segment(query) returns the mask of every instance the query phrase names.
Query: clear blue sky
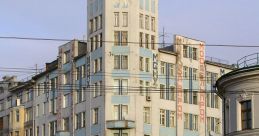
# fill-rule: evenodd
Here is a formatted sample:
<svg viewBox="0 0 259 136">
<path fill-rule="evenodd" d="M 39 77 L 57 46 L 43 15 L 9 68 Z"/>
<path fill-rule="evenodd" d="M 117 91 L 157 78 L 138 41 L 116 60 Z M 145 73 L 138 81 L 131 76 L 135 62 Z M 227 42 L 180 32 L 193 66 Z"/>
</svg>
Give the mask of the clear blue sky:
<svg viewBox="0 0 259 136">
<path fill-rule="evenodd" d="M 205 41 L 208 44 L 228 44 L 251 45 L 259 45 L 259 1 L 257 0 L 197 0 L 160 0 L 159 7 L 159 26 L 160 32 L 164 26 L 169 37 L 166 42 L 171 42 L 174 34 L 179 34 Z M 86 32 L 86 0 L 0 0 L 0 36 L 36 37 L 51 38 L 55 38 L 82 39 Z M 42 67 L 45 63 L 54 60 L 57 55 L 57 47 L 64 42 L 36 41 L 14 40 L 6 40 L 0 39 L 0 67 L 32 67 L 36 64 Z M 211 47 L 207 47 L 206 55 L 223 59 L 228 60 L 233 63 L 239 58 L 251 53 L 259 52 L 259 48 L 233 48 Z M 0 77 L 8 73 L 0 72 Z M 24 73 L 16 73 L 21 76 L 25 76 Z"/>
</svg>

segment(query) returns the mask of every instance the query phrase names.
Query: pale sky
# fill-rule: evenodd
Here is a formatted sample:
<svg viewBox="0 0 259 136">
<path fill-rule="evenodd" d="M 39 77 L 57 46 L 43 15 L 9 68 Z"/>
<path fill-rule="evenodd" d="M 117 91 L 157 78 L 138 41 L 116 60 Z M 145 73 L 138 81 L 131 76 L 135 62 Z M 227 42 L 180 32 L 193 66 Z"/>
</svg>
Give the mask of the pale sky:
<svg viewBox="0 0 259 136">
<path fill-rule="evenodd" d="M 163 26 L 168 34 L 165 42 L 172 42 L 173 34 L 178 34 L 204 41 L 208 44 L 227 44 L 250 45 L 259 45 L 259 0 L 173 0 L 160 0 L 159 7 L 159 28 L 161 33 Z M 67 39 L 82 39 L 86 32 L 86 0 L 0 0 L 0 36 L 35 37 Z M 20 67 L 33 68 L 37 63 L 39 67 L 43 67 L 46 62 L 50 62 L 56 58 L 57 54 L 57 47 L 65 42 L 37 41 L 15 40 L 8 40 L 0 39 L 0 67 Z M 239 58 L 252 53 L 259 52 L 259 48 L 233 48 L 211 47 L 206 47 L 206 55 L 230 61 L 231 63 L 235 63 Z M 22 77 L 28 76 L 24 73 L 12 73 Z M 7 73 L 0 70 L 0 78 Z"/>
</svg>

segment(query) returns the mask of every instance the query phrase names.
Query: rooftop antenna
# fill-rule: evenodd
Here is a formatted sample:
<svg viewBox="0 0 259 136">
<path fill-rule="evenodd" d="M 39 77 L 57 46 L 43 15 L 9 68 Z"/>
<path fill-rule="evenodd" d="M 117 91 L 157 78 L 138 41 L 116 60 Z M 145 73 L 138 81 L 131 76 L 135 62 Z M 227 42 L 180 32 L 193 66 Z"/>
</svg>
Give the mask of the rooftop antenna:
<svg viewBox="0 0 259 136">
<path fill-rule="evenodd" d="M 167 36 L 171 33 L 166 33 L 165 30 L 164 26 L 163 29 L 162 34 L 159 35 L 159 37 L 162 37 L 162 48 L 166 46 L 165 43 L 166 45 L 165 41 L 165 38 L 170 36 Z"/>
</svg>

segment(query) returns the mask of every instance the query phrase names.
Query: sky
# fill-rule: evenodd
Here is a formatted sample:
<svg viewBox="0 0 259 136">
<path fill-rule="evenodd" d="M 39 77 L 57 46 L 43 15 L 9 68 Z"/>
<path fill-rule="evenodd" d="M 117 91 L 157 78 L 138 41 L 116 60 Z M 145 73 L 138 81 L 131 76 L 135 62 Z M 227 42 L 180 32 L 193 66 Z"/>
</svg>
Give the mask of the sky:
<svg viewBox="0 0 259 136">
<path fill-rule="evenodd" d="M 206 0 L 159 0 L 159 32 L 162 32 L 163 26 L 167 34 L 166 42 L 172 42 L 173 34 L 178 34 L 204 41 L 208 44 L 214 44 L 255 45 L 259 45 L 259 1 L 257 0 Z M 54 38 L 63 39 L 82 39 L 86 33 L 86 21 L 87 9 L 86 0 L 4 0 L 0 0 L 0 36 L 29 37 Z M 17 68 L 35 68 L 36 63 L 39 68 L 44 67 L 45 63 L 53 61 L 57 57 L 58 47 L 65 42 L 41 41 L 13 40 L 0 39 L 0 67 Z M 209 56 L 229 61 L 231 65 L 241 58 L 246 55 L 259 52 L 259 48 L 246 48 L 214 47 L 206 47 L 206 56 Z M 21 78 L 28 76 L 30 73 L 11 73 L 17 75 Z M 0 78 L 5 75 L 10 73 L 0 71 Z"/>
</svg>

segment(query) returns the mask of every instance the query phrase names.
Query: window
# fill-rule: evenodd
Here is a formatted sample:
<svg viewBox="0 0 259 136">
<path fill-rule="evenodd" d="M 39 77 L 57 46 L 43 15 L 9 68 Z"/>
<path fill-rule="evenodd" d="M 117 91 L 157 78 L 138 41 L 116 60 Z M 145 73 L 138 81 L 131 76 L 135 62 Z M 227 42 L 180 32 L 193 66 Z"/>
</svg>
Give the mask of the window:
<svg viewBox="0 0 259 136">
<path fill-rule="evenodd" d="M 103 39 L 102 41 L 103 36 L 102 38 L 102 32 L 101 34 L 100 32 L 99 37 L 100 43 L 99 41 L 100 47 L 102 47 Z"/>
<path fill-rule="evenodd" d="M 16 122 L 19 122 L 20 118 L 20 114 L 19 110 L 16 110 Z"/>
<path fill-rule="evenodd" d="M 52 113 L 56 113 L 56 109 L 57 105 L 56 104 L 57 98 L 53 99 L 51 99 L 50 102 L 50 106 L 48 107 L 50 107 L 49 111 Z"/>
<path fill-rule="evenodd" d="M 114 25 L 115 27 L 119 27 L 119 13 L 117 12 L 114 13 L 114 17 L 115 21 L 114 19 Z"/>
<path fill-rule="evenodd" d="M 69 106 L 69 94 L 65 94 L 67 95 L 64 95 L 63 100 L 63 108 L 65 108 Z"/>
<path fill-rule="evenodd" d="M 145 34 L 145 48 L 149 49 L 149 34 Z"/>
<path fill-rule="evenodd" d="M 20 99 L 21 104 L 23 101 L 23 93 L 22 92 L 18 92 L 17 95 L 17 99 Z"/>
<path fill-rule="evenodd" d="M 165 126 L 166 122 L 165 117 L 166 119 L 165 115 L 166 117 L 165 112 L 165 110 L 161 109 L 160 110 L 160 124 L 161 126 Z"/>
<path fill-rule="evenodd" d="M 145 60 L 145 68 L 146 72 L 150 72 L 150 60 L 151 59 L 147 58 Z"/>
<path fill-rule="evenodd" d="M 189 79 L 188 76 L 189 78 L 188 73 L 189 75 L 188 71 L 188 67 L 184 66 L 183 69 L 183 75 L 184 79 Z"/>
<path fill-rule="evenodd" d="M 98 17 L 95 17 L 95 20 L 94 31 L 97 31 L 98 29 Z"/>
<path fill-rule="evenodd" d="M 128 69 L 128 56 L 124 55 L 122 55 L 121 58 L 122 58 L 122 62 L 121 69 Z"/>
<path fill-rule="evenodd" d="M 198 115 L 192 115 L 192 130 L 198 131 Z"/>
<path fill-rule="evenodd" d="M 81 113 L 77 113 L 76 116 L 76 129 L 84 128 L 85 127 L 86 119 L 85 112 L 79 112 Z"/>
<path fill-rule="evenodd" d="M 115 31 L 114 34 L 114 44 L 115 46 L 119 46 L 120 42 L 120 32 L 119 31 Z"/>
<path fill-rule="evenodd" d="M 69 131 L 69 117 L 65 118 L 63 120 L 63 130 L 65 131 Z"/>
<path fill-rule="evenodd" d="M 245 101 L 241 102 L 241 116 L 242 126 L 242 130 L 249 129 L 253 128 L 252 127 L 252 115 L 251 110 L 252 112 L 251 107 L 251 100 L 247 100 L 249 101 Z"/>
<path fill-rule="evenodd" d="M 206 72 L 207 82 L 209 85 L 211 82 L 211 74 L 212 76 L 211 72 Z"/>
<path fill-rule="evenodd" d="M 8 96 L 10 97 L 7 97 L 6 109 L 10 108 L 12 103 L 12 96 Z"/>
<path fill-rule="evenodd" d="M 93 124 L 98 124 L 98 108 L 94 108 L 93 111 L 93 115 L 92 113 L 93 118 L 92 116 L 93 122 L 92 120 Z"/>
<path fill-rule="evenodd" d="M 207 100 L 207 104 L 206 102 L 208 108 L 209 107 L 211 106 L 210 93 L 208 93 L 206 94 Z"/>
<path fill-rule="evenodd" d="M 220 128 L 221 128 L 220 124 L 220 122 L 221 124 L 220 119 L 216 118 L 215 121 L 216 125 L 215 123 L 215 133 L 220 134 Z"/>
<path fill-rule="evenodd" d="M 117 95 L 126 95 L 128 92 L 128 80 L 126 79 L 115 79 L 114 82 L 114 93 Z"/>
<path fill-rule="evenodd" d="M 160 99 L 165 99 L 165 85 L 161 84 L 160 85 Z"/>
<path fill-rule="evenodd" d="M 145 86 L 146 90 L 146 96 L 150 96 L 150 82 L 146 82 L 146 88 Z"/>
<path fill-rule="evenodd" d="M 70 84 L 70 72 L 66 72 L 64 75 L 64 84 Z"/>
<path fill-rule="evenodd" d="M 144 18 L 143 14 L 140 14 L 139 17 L 139 25 L 142 30 L 144 27 Z"/>
<path fill-rule="evenodd" d="M 99 60 L 98 71 L 102 71 L 102 57 L 100 57 Z"/>
<path fill-rule="evenodd" d="M 193 71 L 193 80 L 197 80 L 197 72 L 198 70 L 194 68 Z"/>
<path fill-rule="evenodd" d="M 91 52 L 94 51 L 94 39 L 92 38 L 90 38 L 91 51 Z"/>
<path fill-rule="evenodd" d="M 176 91 L 175 87 L 171 86 L 170 86 L 169 99 L 170 100 L 171 100 L 175 101 L 176 99 Z"/>
<path fill-rule="evenodd" d="M 3 111 L 4 109 L 4 99 L 0 100 L 0 111 Z"/>
<path fill-rule="evenodd" d="M 99 44 L 99 38 L 97 34 L 95 37 L 95 49 L 97 49 Z"/>
<path fill-rule="evenodd" d="M 140 85 L 139 89 L 140 91 L 140 95 L 144 95 L 144 84 L 142 80 L 140 80 Z"/>
<path fill-rule="evenodd" d="M 170 76 L 173 77 L 174 77 L 174 73 L 175 75 L 174 70 L 174 66 L 175 68 L 174 64 L 170 64 Z"/>
<path fill-rule="evenodd" d="M 189 114 L 185 113 L 184 114 L 184 129 L 189 129 L 189 123 L 190 125 L 189 120 Z"/>
<path fill-rule="evenodd" d="M 42 108 L 43 113 L 42 111 L 43 115 L 47 114 L 46 113 L 46 107 L 47 109 L 46 105 L 47 107 L 47 102 L 44 102 Z"/>
<path fill-rule="evenodd" d="M 140 71 L 144 71 L 144 59 L 145 58 L 141 57 L 139 59 L 139 67 Z"/>
<path fill-rule="evenodd" d="M 123 14 L 123 27 L 127 27 L 128 25 L 128 14 L 129 13 L 125 12 L 121 14 Z"/>
<path fill-rule="evenodd" d="M 91 34 L 93 31 L 93 27 L 94 25 L 93 20 L 90 20 L 89 26 L 90 32 Z"/>
<path fill-rule="evenodd" d="M 33 100 L 33 94 L 32 89 L 31 89 L 27 91 L 26 95 L 27 101 L 29 101 Z"/>
<path fill-rule="evenodd" d="M 86 88 L 81 88 L 83 89 L 78 89 L 77 92 L 77 103 L 82 103 L 80 102 L 84 101 L 84 92 Z"/>
<path fill-rule="evenodd" d="M 149 16 L 146 15 L 145 18 L 145 29 L 148 30 L 149 30 Z"/>
<path fill-rule="evenodd" d="M 166 70 L 165 69 L 165 62 L 161 62 L 161 74 L 164 75 Z"/>
<path fill-rule="evenodd" d="M 49 123 L 50 136 L 55 136 L 57 128 L 57 121 L 53 121 Z"/>
<path fill-rule="evenodd" d="M 207 117 L 207 129 L 209 133 L 211 130 L 211 117 Z"/>
<path fill-rule="evenodd" d="M 42 127 L 42 136 L 45 136 L 45 130 L 46 132 L 45 124 L 43 124 Z"/>
<path fill-rule="evenodd" d="M 119 120 L 119 116 L 120 106 L 118 105 L 114 105 L 114 120 Z"/>
<path fill-rule="evenodd" d="M 56 77 L 54 78 L 53 78 L 50 80 L 51 84 L 51 91 L 52 91 L 56 90 L 57 86 L 57 77 Z M 39 85 L 40 85 L 40 84 L 39 83 Z"/>
<path fill-rule="evenodd" d="M 153 16 L 151 19 L 151 30 L 155 32 L 155 18 Z"/>
<path fill-rule="evenodd" d="M 215 95 L 215 108 L 219 109 L 219 96 Z"/>
<path fill-rule="evenodd" d="M 32 108 L 27 108 L 25 111 L 25 122 L 31 121 L 33 118 L 33 112 Z"/>
<path fill-rule="evenodd" d="M 127 115 L 128 115 L 128 106 L 126 105 L 114 105 L 114 119 L 117 120 L 125 120 Z"/>
<path fill-rule="evenodd" d="M 198 103 L 198 92 L 197 91 L 193 91 L 193 104 L 197 105 Z"/>
<path fill-rule="evenodd" d="M 94 73 L 97 73 L 98 71 L 98 59 L 95 59 L 94 62 Z"/>
<path fill-rule="evenodd" d="M 64 60 L 63 64 L 65 64 L 69 62 L 70 60 L 70 51 L 66 51 L 65 53 L 64 51 Z"/>
<path fill-rule="evenodd" d="M 143 33 L 141 31 L 139 34 L 139 46 L 142 47 L 143 47 Z"/>
<path fill-rule="evenodd" d="M 37 118 L 38 115 L 39 117 L 39 104 L 37 104 L 36 109 L 36 114 L 35 112 Z"/>
<path fill-rule="evenodd" d="M 188 57 L 188 46 L 184 45 L 183 48 L 183 57 L 186 58 Z"/>
<path fill-rule="evenodd" d="M 170 110 L 169 119 L 169 127 L 175 127 L 175 112 L 171 111 Z"/>
<path fill-rule="evenodd" d="M 102 29 L 102 15 L 99 15 L 99 21 L 98 28 L 101 29 Z"/>
<path fill-rule="evenodd" d="M 154 51 L 155 47 L 155 36 L 152 35 L 151 38 L 151 49 L 153 49 Z"/>
<path fill-rule="evenodd" d="M 115 55 L 114 58 L 114 69 L 120 69 L 120 55 Z"/>
<path fill-rule="evenodd" d="M 152 123 L 150 121 L 150 116 L 151 118 L 150 114 L 151 110 L 150 112 L 150 107 L 144 107 L 144 123 L 148 124 Z"/>
<path fill-rule="evenodd" d="M 122 33 L 122 41 L 121 45 L 123 46 L 127 46 L 128 44 L 128 33 L 129 32 L 125 31 L 120 32 Z"/>
<path fill-rule="evenodd" d="M 15 136 L 19 136 L 19 131 L 15 131 Z"/>
<path fill-rule="evenodd" d="M 184 95 L 184 103 L 189 103 L 189 96 L 188 89 L 183 89 Z"/>
<path fill-rule="evenodd" d="M 197 60 L 197 48 L 192 48 L 192 53 L 194 61 L 195 60 Z"/>
<path fill-rule="evenodd" d="M 93 97 L 97 97 L 98 95 L 98 83 L 94 83 L 94 86 Z"/>
</svg>

